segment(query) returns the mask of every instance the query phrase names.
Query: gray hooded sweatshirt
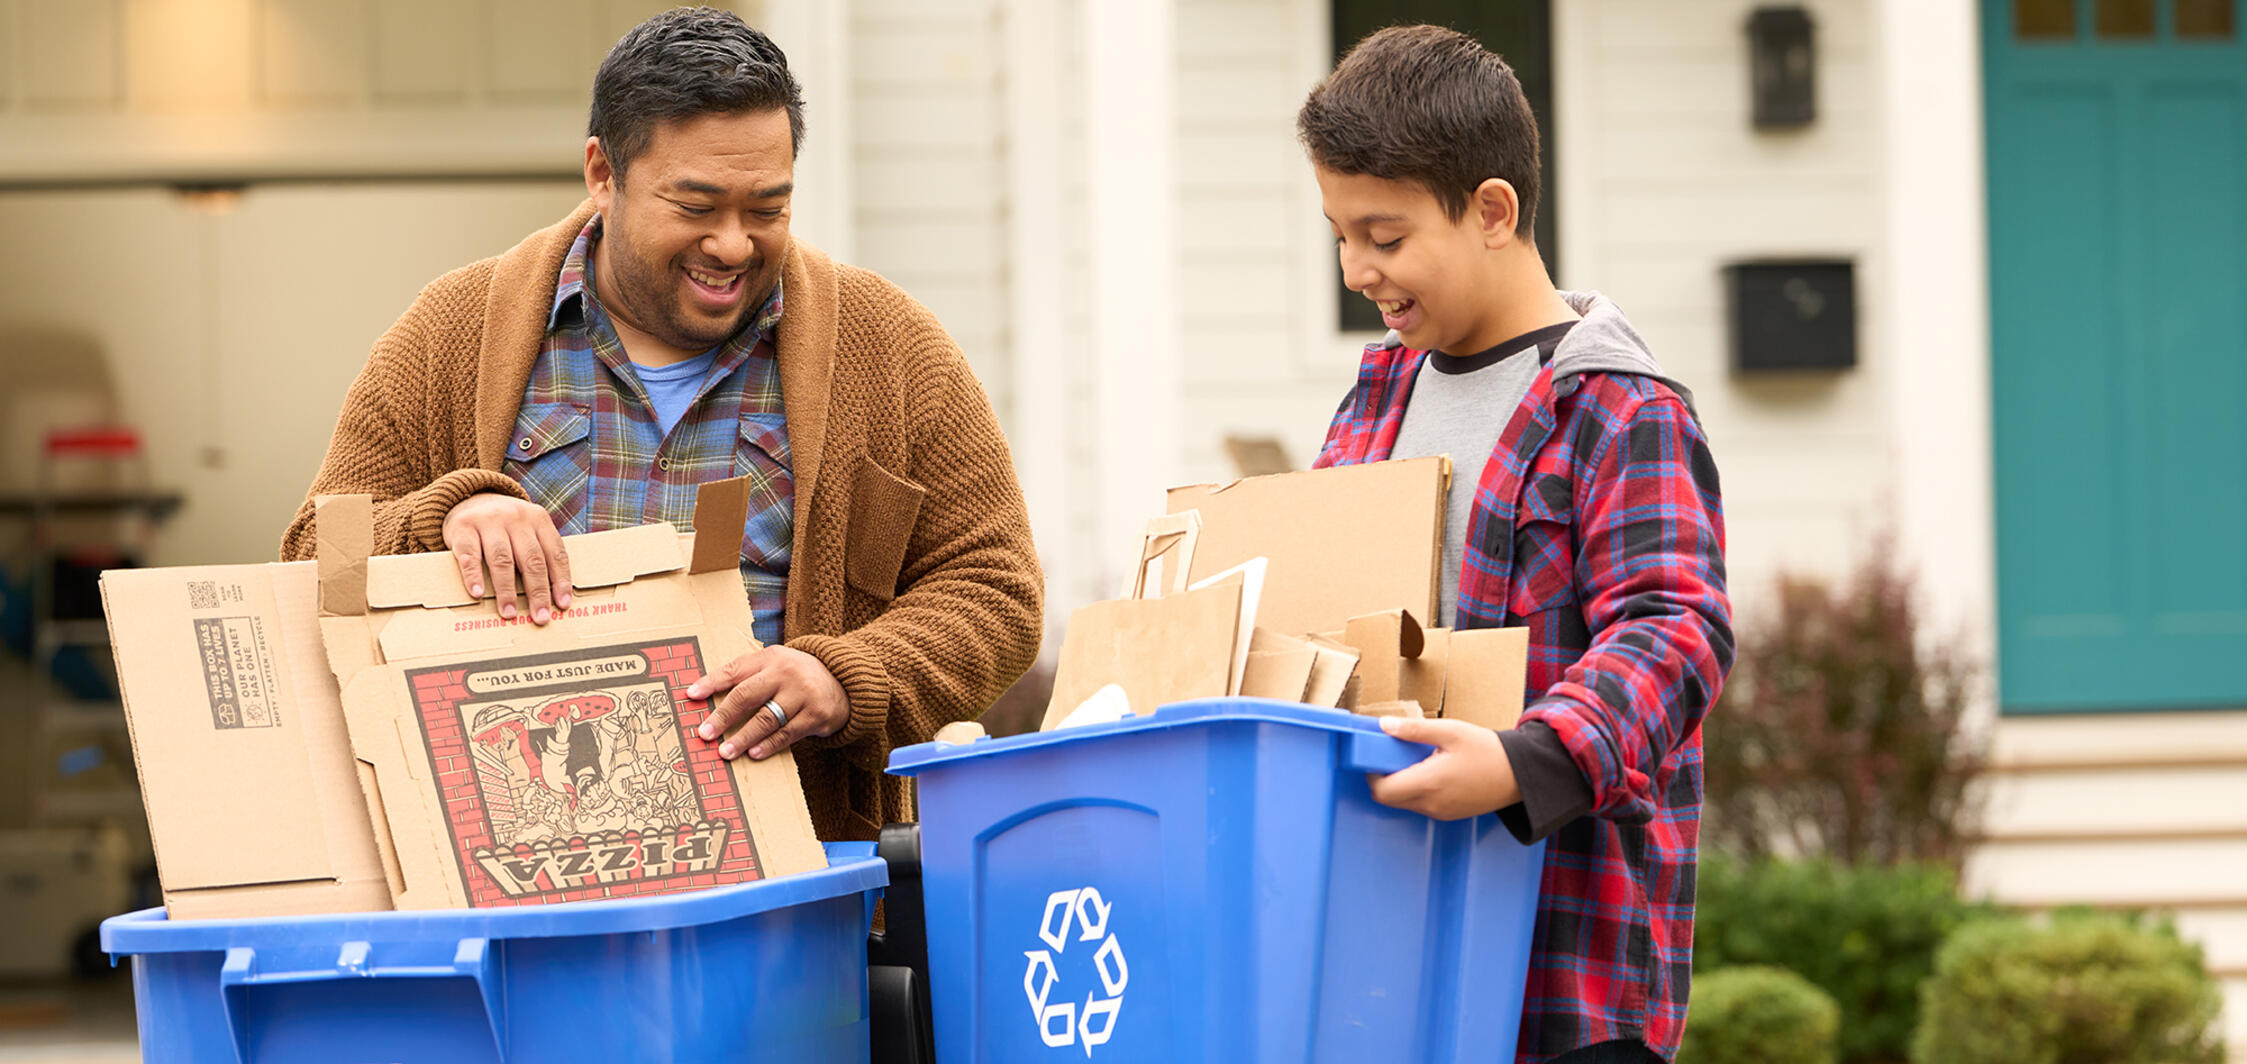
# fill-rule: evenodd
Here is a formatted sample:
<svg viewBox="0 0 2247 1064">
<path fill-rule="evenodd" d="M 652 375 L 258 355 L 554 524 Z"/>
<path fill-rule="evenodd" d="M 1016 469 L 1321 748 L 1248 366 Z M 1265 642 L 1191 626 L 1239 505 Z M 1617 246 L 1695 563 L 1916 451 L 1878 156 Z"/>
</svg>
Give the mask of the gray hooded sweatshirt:
<svg viewBox="0 0 2247 1064">
<path fill-rule="evenodd" d="M 1482 353 L 1459 356 L 1432 351 L 1417 375 L 1391 458 L 1399 459 L 1448 454 L 1453 464 L 1447 511 L 1438 626 L 1451 627 L 1472 508 L 1482 470 L 1544 364 L 1552 364 L 1555 399 L 1572 394 L 1584 373 L 1624 373 L 1654 378 L 1677 393 L 1692 410 L 1694 401 L 1688 388 L 1664 376 L 1644 342 L 1613 302 L 1597 292 L 1560 292 L 1581 320 L 1536 330 Z M 1402 347 L 1402 339 L 1392 330 L 1381 346 Z"/>
</svg>

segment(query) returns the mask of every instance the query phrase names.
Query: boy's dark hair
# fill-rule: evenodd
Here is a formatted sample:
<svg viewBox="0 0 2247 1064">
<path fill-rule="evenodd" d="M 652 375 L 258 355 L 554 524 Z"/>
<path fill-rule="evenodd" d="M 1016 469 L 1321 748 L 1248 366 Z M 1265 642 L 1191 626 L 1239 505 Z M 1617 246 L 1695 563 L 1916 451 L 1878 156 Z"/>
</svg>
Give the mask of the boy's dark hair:
<svg viewBox="0 0 2247 1064">
<path fill-rule="evenodd" d="M 1535 119 L 1517 75 L 1503 59 L 1457 31 L 1430 24 L 1381 29 L 1358 43 L 1311 93 L 1298 114 L 1298 133 L 1315 165 L 1335 172 L 1414 182 L 1430 191 L 1454 223 L 1464 216 L 1473 190 L 1491 177 L 1506 180 L 1515 188 L 1520 206 L 1515 233 L 1530 236 L 1539 197 L 1539 136 Z"/>
<path fill-rule="evenodd" d="M 799 84 L 789 71 L 783 50 L 733 13 L 706 7 L 676 8 L 653 17 L 627 32 L 606 55 L 594 79 L 588 134 L 598 138 L 620 182 L 631 159 L 645 150 L 661 123 L 707 114 L 731 114 L 784 108 L 790 125 L 792 153 L 799 151 L 804 135 L 803 101 Z"/>
</svg>

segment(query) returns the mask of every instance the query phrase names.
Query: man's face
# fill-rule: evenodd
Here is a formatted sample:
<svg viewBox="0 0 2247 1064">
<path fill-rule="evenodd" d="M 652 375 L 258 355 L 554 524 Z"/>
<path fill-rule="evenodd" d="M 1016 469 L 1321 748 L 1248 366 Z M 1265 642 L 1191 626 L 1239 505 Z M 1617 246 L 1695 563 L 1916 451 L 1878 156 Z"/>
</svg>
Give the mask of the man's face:
<svg viewBox="0 0 2247 1064">
<path fill-rule="evenodd" d="M 646 149 L 629 161 L 627 173 L 619 180 L 596 141 L 588 143 L 586 172 L 589 191 L 604 220 L 595 264 L 596 283 L 604 308 L 625 324 L 690 357 L 729 339 L 765 300 L 777 282 L 788 249 L 793 160 L 789 123 L 784 109 L 743 113 L 702 115 L 658 125 Z"/>
<path fill-rule="evenodd" d="M 1336 240 L 1345 286 L 1379 304 L 1385 326 L 1398 332 L 1408 347 L 1468 356 L 1505 339 L 1501 336 L 1482 344 L 1483 320 L 1488 317 L 1492 295 L 1482 281 L 1489 262 L 1488 244 L 1472 207 L 1457 222 L 1449 219 L 1434 195 L 1416 182 L 1342 173 L 1314 166 L 1323 208 Z"/>
</svg>

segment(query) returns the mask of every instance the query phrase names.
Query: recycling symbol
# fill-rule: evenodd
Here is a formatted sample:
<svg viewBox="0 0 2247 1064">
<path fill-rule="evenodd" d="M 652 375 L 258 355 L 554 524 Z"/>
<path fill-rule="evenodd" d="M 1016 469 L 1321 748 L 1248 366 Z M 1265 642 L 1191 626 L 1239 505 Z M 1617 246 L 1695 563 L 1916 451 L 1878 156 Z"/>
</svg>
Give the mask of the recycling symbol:
<svg viewBox="0 0 2247 1064">
<path fill-rule="evenodd" d="M 1049 949 L 1027 951 L 1024 990 L 1045 1046 L 1060 1048 L 1079 1043 L 1089 1059 L 1095 1046 L 1107 1044 L 1114 1032 L 1129 974 L 1124 954 L 1116 936 L 1107 931 L 1113 908 L 1094 887 L 1054 892 L 1047 899 L 1037 935 Z M 1063 991 L 1056 1002 L 1056 984 L 1062 981 L 1055 962 L 1072 943 L 1099 943 L 1092 957 L 1101 984 L 1096 992 L 1089 987 L 1080 1006 L 1071 991 Z"/>
</svg>

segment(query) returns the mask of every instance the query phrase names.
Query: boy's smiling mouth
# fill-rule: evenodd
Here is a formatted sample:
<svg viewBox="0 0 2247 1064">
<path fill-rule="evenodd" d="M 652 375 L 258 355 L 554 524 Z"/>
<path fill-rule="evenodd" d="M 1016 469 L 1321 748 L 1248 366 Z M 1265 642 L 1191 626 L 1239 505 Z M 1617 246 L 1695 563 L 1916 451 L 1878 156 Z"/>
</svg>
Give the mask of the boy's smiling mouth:
<svg viewBox="0 0 2247 1064">
<path fill-rule="evenodd" d="M 1407 298 L 1394 300 L 1376 299 L 1374 301 L 1381 312 L 1385 327 L 1400 333 L 1416 322 L 1416 316 L 1411 313 L 1416 307 L 1416 300 Z"/>
</svg>

